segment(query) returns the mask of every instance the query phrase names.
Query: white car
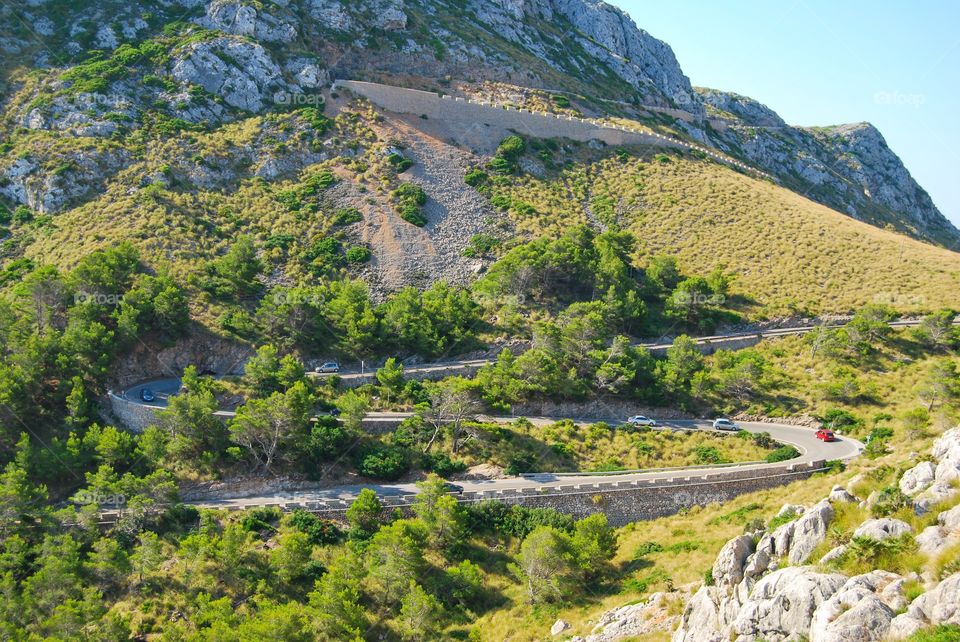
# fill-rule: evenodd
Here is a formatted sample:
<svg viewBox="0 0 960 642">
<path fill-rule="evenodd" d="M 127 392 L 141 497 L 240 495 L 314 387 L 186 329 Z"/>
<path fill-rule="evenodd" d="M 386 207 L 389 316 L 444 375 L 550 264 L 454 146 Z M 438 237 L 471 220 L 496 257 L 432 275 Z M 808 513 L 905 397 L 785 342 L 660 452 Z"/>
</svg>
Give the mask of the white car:
<svg viewBox="0 0 960 642">
<path fill-rule="evenodd" d="M 336 362 L 326 362 L 320 366 L 315 369 L 316 373 L 324 374 L 325 373 L 338 373 L 340 370 L 340 364 Z"/>
<path fill-rule="evenodd" d="M 742 429 L 736 424 L 736 423 L 729 419 L 725 418 L 718 418 L 713 421 L 713 429 L 718 430 L 738 431 Z"/>
<path fill-rule="evenodd" d="M 654 427 L 658 425 L 656 421 L 641 415 L 637 415 L 629 418 L 626 422 L 634 426 L 641 426 Z"/>
</svg>

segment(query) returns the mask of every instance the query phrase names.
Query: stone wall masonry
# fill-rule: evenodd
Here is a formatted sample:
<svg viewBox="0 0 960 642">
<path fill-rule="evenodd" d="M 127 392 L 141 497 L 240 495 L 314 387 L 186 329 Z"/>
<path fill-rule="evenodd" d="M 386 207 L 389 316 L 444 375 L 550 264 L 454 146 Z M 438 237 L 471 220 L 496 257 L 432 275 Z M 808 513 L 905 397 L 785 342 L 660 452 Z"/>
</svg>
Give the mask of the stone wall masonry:
<svg viewBox="0 0 960 642">
<path fill-rule="evenodd" d="M 596 120 L 521 109 L 418 90 L 352 80 L 337 80 L 331 89 L 344 88 L 366 98 L 379 107 L 393 112 L 423 116 L 449 122 L 460 122 L 471 125 L 495 124 L 537 138 L 564 137 L 579 141 L 599 140 L 613 146 L 628 145 L 649 145 L 701 152 L 716 160 L 762 176 L 775 181 L 772 176 L 713 150 L 656 133 L 637 131 Z"/>
<path fill-rule="evenodd" d="M 106 400 L 109 405 L 109 411 L 121 424 L 133 432 L 140 433 L 155 422 L 159 408 L 128 400 L 121 397 L 110 391 Z"/>
<path fill-rule="evenodd" d="M 613 526 L 622 526 L 632 522 L 671 515 L 690 507 L 725 502 L 745 493 L 777 487 L 808 477 L 824 468 L 824 462 L 817 461 L 806 465 L 786 464 L 778 467 L 738 470 L 720 470 L 705 477 L 685 476 L 681 470 L 672 478 L 622 482 L 604 481 L 602 477 L 587 480 L 575 479 L 562 486 L 465 493 L 457 497 L 461 503 L 475 503 L 490 499 L 523 506 L 552 508 L 579 519 L 595 513 L 604 513 Z M 228 510 L 240 510 L 257 507 L 277 507 L 285 511 L 307 510 L 327 519 L 344 520 L 350 502 L 342 499 L 297 499 L 295 492 L 285 497 L 276 497 L 254 505 L 232 506 Z M 416 495 L 382 496 L 385 517 L 397 510 L 409 514 Z M 121 510 L 101 514 L 100 524 L 108 525 L 116 522 L 122 514 Z"/>
</svg>

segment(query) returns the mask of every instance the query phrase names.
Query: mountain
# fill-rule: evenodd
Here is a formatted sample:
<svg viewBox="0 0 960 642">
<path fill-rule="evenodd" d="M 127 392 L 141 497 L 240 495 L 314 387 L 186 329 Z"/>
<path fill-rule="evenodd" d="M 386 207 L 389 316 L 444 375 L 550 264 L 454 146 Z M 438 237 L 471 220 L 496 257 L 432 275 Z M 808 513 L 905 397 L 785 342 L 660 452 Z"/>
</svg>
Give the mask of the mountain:
<svg viewBox="0 0 960 642">
<path fill-rule="evenodd" d="M 912 177 L 902 162 L 888 146 L 881 133 L 869 123 L 855 123 L 824 127 L 790 127 L 769 108 L 751 99 L 736 94 L 709 89 L 697 89 L 711 116 L 712 139 L 718 147 L 774 174 L 786 185 L 798 192 L 858 219 L 880 226 L 888 226 L 913 236 L 948 245 L 957 242 L 957 230 L 938 210 L 927 193 Z"/>
<path fill-rule="evenodd" d="M 356 78 L 626 124 L 716 149 L 774 175 L 781 185 L 775 202 L 788 198 L 785 188 L 856 219 L 948 247 L 960 237 L 872 126 L 861 124 L 815 129 L 789 127 L 774 113 L 751 99 L 724 92 L 692 88 L 668 45 L 638 28 L 622 10 L 593 0 L 293 0 L 270 2 L 175 0 L 70 3 L 28 0 L 1 7 L 0 47 L 5 51 L 0 149 L 1 256 L 7 260 L 53 261 L 69 267 L 86 252 L 126 239 L 138 243 L 154 266 L 185 274 L 223 251 L 236 234 L 251 234 L 263 245 L 283 244 L 275 278 L 298 280 L 294 256 L 325 234 L 372 249 L 372 264 L 349 269 L 386 291 L 441 279 L 468 284 L 485 263 L 463 255 L 472 236 L 485 233 L 511 242 L 538 236 L 516 208 L 487 203 L 461 181 L 468 168 L 486 164 L 509 131 L 495 128 L 473 137 L 443 123 L 410 122 L 367 111 L 362 103 L 328 95 L 332 79 Z M 380 159 L 405 147 L 412 160 L 423 159 L 409 176 L 426 190 L 427 224 L 411 227 L 395 216 L 390 193 L 404 177 L 382 170 Z M 310 218 L 283 201 L 288 190 L 308 190 L 306 174 L 331 170 L 337 189 L 311 195 L 313 209 L 329 216 Z M 582 146 L 566 145 L 546 164 L 531 150 L 521 164 L 530 178 L 563 179 L 557 168 L 581 162 Z M 333 223 L 336 210 L 358 208 L 363 222 L 345 226 Z M 741 252 L 711 258 L 752 273 Z M 822 236 L 794 239 L 814 256 L 823 251 Z M 695 258 L 704 248 L 665 243 L 657 251 L 684 251 Z M 866 297 L 900 291 L 893 280 Z M 756 182 L 737 194 L 746 209 Z M 677 159 L 679 168 L 701 161 L 688 155 Z M 891 235 L 881 245 L 894 248 L 901 242 Z M 641 239 L 644 225 L 630 223 Z"/>
</svg>

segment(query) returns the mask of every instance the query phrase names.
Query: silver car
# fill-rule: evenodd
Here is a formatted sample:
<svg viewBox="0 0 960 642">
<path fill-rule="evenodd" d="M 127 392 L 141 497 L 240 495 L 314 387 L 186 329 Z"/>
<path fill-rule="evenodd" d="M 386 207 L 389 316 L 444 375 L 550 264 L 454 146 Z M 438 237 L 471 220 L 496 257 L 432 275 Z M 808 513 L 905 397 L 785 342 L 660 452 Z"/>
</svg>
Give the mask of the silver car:
<svg viewBox="0 0 960 642">
<path fill-rule="evenodd" d="M 713 421 L 713 428 L 716 430 L 738 431 L 742 429 L 735 423 L 731 420 L 727 418 L 718 418 Z"/>
<path fill-rule="evenodd" d="M 340 370 L 340 364 L 336 362 L 331 361 L 323 364 L 315 369 L 316 373 L 324 374 L 331 373 L 338 373 Z"/>
</svg>

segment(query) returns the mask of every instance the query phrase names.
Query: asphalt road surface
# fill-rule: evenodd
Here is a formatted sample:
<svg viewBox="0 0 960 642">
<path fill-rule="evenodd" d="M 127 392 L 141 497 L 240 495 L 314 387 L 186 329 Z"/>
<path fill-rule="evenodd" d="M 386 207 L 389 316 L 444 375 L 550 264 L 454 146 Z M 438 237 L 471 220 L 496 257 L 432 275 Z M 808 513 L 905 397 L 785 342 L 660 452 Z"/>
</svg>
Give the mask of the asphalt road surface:
<svg viewBox="0 0 960 642">
<path fill-rule="evenodd" d="M 753 462 L 736 465 L 713 466 L 677 469 L 655 469 L 609 473 L 580 474 L 574 473 L 540 473 L 499 479 L 460 481 L 456 482 L 465 492 L 494 491 L 510 489 L 555 487 L 580 483 L 602 482 L 619 482 L 668 478 L 680 476 L 696 479 L 723 470 L 761 470 L 782 466 L 782 462 L 773 464 Z M 750 432 L 768 432 L 776 441 L 796 446 L 802 455 L 789 463 L 804 464 L 821 460 L 848 460 L 860 454 L 864 445 L 846 436 L 838 436 L 838 441 L 826 443 L 816 439 L 814 430 L 810 428 L 768 423 L 739 423 L 741 427 Z M 379 484 L 357 484 L 337 486 L 314 491 L 303 491 L 229 499 L 192 502 L 195 506 L 210 508 L 248 507 L 275 502 L 305 502 L 334 499 L 353 500 L 363 488 L 373 489 L 380 496 L 410 495 L 419 492 L 414 483 Z M 713 431 L 710 421 L 665 421 L 661 429 Z M 531 418 L 536 422 L 553 422 L 560 418 Z"/>
</svg>

